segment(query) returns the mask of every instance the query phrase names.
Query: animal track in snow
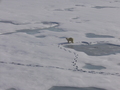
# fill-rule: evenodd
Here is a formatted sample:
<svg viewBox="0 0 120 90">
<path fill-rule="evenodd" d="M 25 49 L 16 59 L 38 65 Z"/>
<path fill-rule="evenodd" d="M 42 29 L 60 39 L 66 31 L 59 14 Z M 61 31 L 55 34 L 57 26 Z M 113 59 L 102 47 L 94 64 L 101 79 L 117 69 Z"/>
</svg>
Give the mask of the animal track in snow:
<svg viewBox="0 0 120 90">
<path fill-rule="evenodd" d="M 74 54 L 74 58 L 72 64 L 75 69 L 73 71 L 81 72 L 85 73 L 98 74 L 107 75 L 111 75 L 120 76 L 120 74 L 118 73 L 114 73 L 104 72 L 100 71 L 102 72 L 97 71 L 99 72 L 95 71 L 90 70 L 92 71 L 80 69 L 77 64 L 78 58 L 78 54 L 77 53 L 63 47 L 61 43 L 60 45 L 59 43 L 58 48 L 62 49 L 67 52 L 72 53 Z"/>
<path fill-rule="evenodd" d="M 37 64 L 26 64 L 15 62 L 8 62 L 0 61 L 1 64 L 8 64 L 21 66 L 33 67 L 37 67 L 48 68 L 52 68 L 65 70 L 72 70 L 73 72 L 73 70 L 68 68 L 68 69 L 60 67 L 54 66 L 45 66 Z"/>
</svg>

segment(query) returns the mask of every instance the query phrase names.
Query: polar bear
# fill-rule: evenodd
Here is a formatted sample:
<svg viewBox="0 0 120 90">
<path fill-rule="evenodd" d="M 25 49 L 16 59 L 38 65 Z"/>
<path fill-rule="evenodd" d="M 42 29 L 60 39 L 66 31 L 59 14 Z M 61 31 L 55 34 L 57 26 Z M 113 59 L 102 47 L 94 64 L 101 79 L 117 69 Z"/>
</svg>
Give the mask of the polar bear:
<svg viewBox="0 0 120 90">
<path fill-rule="evenodd" d="M 69 44 L 70 42 L 73 43 L 73 38 L 69 37 L 71 38 L 66 38 L 66 39 L 68 42 Z"/>
</svg>

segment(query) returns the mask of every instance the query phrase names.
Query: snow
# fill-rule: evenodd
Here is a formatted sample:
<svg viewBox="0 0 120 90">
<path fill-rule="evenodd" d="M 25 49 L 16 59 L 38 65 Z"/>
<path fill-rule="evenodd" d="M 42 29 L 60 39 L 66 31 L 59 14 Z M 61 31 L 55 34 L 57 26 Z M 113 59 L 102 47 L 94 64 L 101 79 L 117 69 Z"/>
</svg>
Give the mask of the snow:
<svg viewBox="0 0 120 90">
<path fill-rule="evenodd" d="M 101 56 L 92 56 L 88 55 L 84 52 L 82 52 L 72 49 L 63 47 L 66 45 L 79 45 L 84 44 L 81 42 L 86 42 L 91 44 L 108 43 L 114 44 L 116 45 L 120 45 L 120 17 L 119 19 L 120 13 L 120 0 L 49 0 L 51 1 L 45 0 L 2 0 L 0 3 L 0 90 L 50 90 L 54 87 L 72 87 L 79 87 L 93 87 L 102 88 L 108 90 L 120 90 L 120 63 L 119 59 L 120 57 L 120 53 Z M 107 69 L 96 70 L 98 69 L 91 70 L 86 68 L 82 68 L 87 64 L 98 66 L 102 66 Z M 74 38 L 74 43 L 67 44 L 66 37 L 70 37 Z M 96 38 L 97 37 L 91 38 L 85 35 L 90 34 L 101 36 Z"/>
</svg>

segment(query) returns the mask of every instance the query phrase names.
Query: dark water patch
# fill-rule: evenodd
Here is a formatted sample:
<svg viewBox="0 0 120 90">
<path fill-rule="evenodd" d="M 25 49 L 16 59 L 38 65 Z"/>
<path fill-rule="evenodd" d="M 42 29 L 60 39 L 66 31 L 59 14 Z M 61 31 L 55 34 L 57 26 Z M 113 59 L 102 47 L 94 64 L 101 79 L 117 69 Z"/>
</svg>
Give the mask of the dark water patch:
<svg viewBox="0 0 120 90">
<path fill-rule="evenodd" d="M 74 8 L 65 8 L 67 9 L 63 9 L 66 11 L 74 11 Z"/>
<path fill-rule="evenodd" d="M 93 65 L 89 63 L 86 63 L 85 67 L 84 65 L 83 68 L 90 69 L 96 69 L 97 70 L 106 69 L 106 67 L 97 65 Z"/>
<path fill-rule="evenodd" d="M 120 63 L 116 64 L 120 66 Z"/>
<path fill-rule="evenodd" d="M 46 28 L 41 30 L 46 30 L 58 32 L 65 32 L 65 30 L 61 28 L 53 27 L 49 27 L 51 28 Z"/>
<path fill-rule="evenodd" d="M 118 7 L 108 6 L 96 6 L 91 8 L 95 8 L 98 9 L 109 8 L 116 8 Z"/>
<path fill-rule="evenodd" d="M 119 0 L 117 1 L 117 0 L 113 2 L 120 2 Z"/>
<path fill-rule="evenodd" d="M 88 33 L 87 32 L 86 37 L 91 38 L 115 38 L 113 36 L 107 35 L 99 35 L 92 33 Z"/>
<path fill-rule="evenodd" d="M 45 38 L 47 36 L 43 35 L 39 35 L 41 36 L 35 36 L 38 38 Z"/>
<path fill-rule="evenodd" d="M 54 86 L 48 90 L 106 90 L 106 89 L 95 87 L 76 87 L 64 86 Z"/>
<path fill-rule="evenodd" d="M 21 33 L 32 34 L 36 34 L 41 32 L 38 32 L 42 29 L 23 29 L 21 30 L 17 30 L 14 32 L 9 32 L 0 34 L 1 35 L 7 35 L 16 33 L 20 33 L 23 32 Z"/>
<path fill-rule="evenodd" d="M 7 35 L 17 33 L 24 33 L 32 35 L 40 33 L 40 31 L 45 30 L 47 30 L 57 32 L 62 32 L 66 31 L 61 28 L 54 27 L 50 27 L 50 28 L 36 29 L 27 29 L 17 30 L 14 32 L 9 32 L 0 34 L 1 35 Z M 39 36 L 38 35 L 38 37 L 39 37 Z"/>
<path fill-rule="evenodd" d="M 0 62 L 0 63 L 4 63 L 7 64 L 7 62 L 1 61 Z"/>
<path fill-rule="evenodd" d="M 0 23 L 6 23 L 16 25 L 22 25 L 31 24 L 29 23 L 21 23 L 10 20 L 0 20 Z M 58 22 L 54 22 L 44 21 L 42 22 L 41 22 L 42 23 L 46 25 L 52 25 L 59 26 L 61 24 Z M 41 23 L 39 22 L 36 23 Z"/>
<path fill-rule="evenodd" d="M 8 33 L 4 33 L 0 34 L 1 35 L 7 35 L 12 34 L 17 32 L 6 32 Z"/>
<path fill-rule="evenodd" d="M 14 88 L 8 88 L 10 89 L 5 89 L 8 90 L 18 90 Z"/>
<path fill-rule="evenodd" d="M 78 4 L 74 6 L 78 6 L 85 7 L 85 5 L 81 5 Z"/>
<path fill-rule="evenodd" d="M 46 25 L 50 25 L 52 27 L 44 28 L 30 29 L 25 29 L 17 30 L 14 32 L 8 32 L 0 34 L 1 35 L 7 35 L 17 33 L 21 33 L 19 32 L 30 34 L 35 34 L 40 33 L 41 30 L 46 30 L 58 32 L 61 32 L 66 31 L 61 28 L 56 28 L 61 24 L 58 22 L 51 22 L 43 21 L 45 22 L 41 22 Z M 19 24 L 12 22 L 14 21 L 0 21 L 2 23 L 8 23 L 16 25 L 17 25 Z"/>
<path fill-rule="evenodd" d="M 1 20 L 0 23 L 6 23 L 16 25 L 25 25 L 25 23 L 20 23 L 12 21 L 6 20 Z"/>
<path fill-rule="evenodd" d="M 94 56 L 101 56 L 113 54 L 120 53 L 120 45 L 118 45 L 107 43 L 100 43 L 102 44 L 98 44 L 84 45 L 65 45 L 64 47 L 73 49 L 77 51 L 85 52 L 87 55 Z"/>
<path fill-rule="evenodd" d="M 54 25 L 59 26 L 61 24 L 58 22 L 53 22 L 43 21 L 42 23 L 46 25 Z"/>
<path fill-rule="evenodd" d="M 39 33 L 40 29 L 23 29 L 21 30 L 16 30 L 16 33 L 23 32 L 24 33 L 31 34 L 35 34 L 40 33 L 40 31 Z"/>
<path fill-rule="evenodd" d="M 79 17 L 73 17 L 75 18 L 71 18 L 74 19 L 79 19 Z"/>
<path fill-rule="evenodd" d="M 84 41 L 81 42 L 88 45 L 92 44 L 91 43 Z"/>
</svg>

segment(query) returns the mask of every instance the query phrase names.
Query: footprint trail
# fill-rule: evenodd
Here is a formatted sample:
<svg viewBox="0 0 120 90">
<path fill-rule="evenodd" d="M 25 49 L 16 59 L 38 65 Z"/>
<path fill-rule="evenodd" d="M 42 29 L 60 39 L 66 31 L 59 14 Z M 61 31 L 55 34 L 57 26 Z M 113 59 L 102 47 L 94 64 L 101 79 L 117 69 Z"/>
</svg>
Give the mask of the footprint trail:
<svg viewBox="0 0 120 90">
<path fill-rule="evenodd" d="M 74 58 L 72 62 L 72 65 L 74 69 L 72 70 L 75 71 L 85 73 L 98 74 L 107 75 L 111 75 L 120 76 L 120 74 L 119 73 L 115 73 L 105 72 L 101 72 L 97 71 L 99 72 L 90 70 L 83 70 L 85 69 L 79 68 L 79 66 L 77 64 L 78 59 L 79 55 L 75 52 L 65 48 L 64 46 L 63 48 L 63 44 L 58 44 L 58 48 L 63 50 L 69 53 L 73 53 L 74 54 Z"/>
</svg>

